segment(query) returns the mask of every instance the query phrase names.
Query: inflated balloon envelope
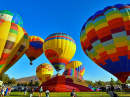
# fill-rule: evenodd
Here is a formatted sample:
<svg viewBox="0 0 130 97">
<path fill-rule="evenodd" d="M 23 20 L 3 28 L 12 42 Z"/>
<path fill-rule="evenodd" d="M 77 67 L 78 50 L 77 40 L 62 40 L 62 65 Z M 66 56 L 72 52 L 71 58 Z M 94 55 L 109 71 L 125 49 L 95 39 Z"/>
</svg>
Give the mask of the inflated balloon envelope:
<svg viewBox="0 0 130 97">
<path fill-rule="evenodd" d="M 52 65 L 53 65 L 57 72 L 58 72 L 64 68 L 67 63 L 71 60 L 74 55 L 76 50 L 76 46 L 75 42 L 69 35 L 62 33 L 56 33 L 49 35 L 45 40 L 45 41 L 43 45 L 43 50 L 45 55 Z"/>
<path fill-rule="evenodd" d="M 23 26 L 23 22 L 21 18 L 17 13 L 10 11 L 6 10 L 2 10 L 1 12 L 0 10 L 0 76 L 6 72 L 10 67 L 20 59 L 27 49 L 29 45 L 29 41 L 27 32 L 22 28 Z"/>
<path fill-rule="evenodd" d="M 30 44 L 29 42 L 29 47 L 26 52 L 27 53 L 25 53 L 27 57 L 28 57 L 31 62 L 30 61 L 30 65 L 32 65 L 32 61 L 36 59 L 41 55 L 43 54 L 43 44 L 44 40 L 41 38 L 37 36 L 29 36 L 29 40 Z"/>
<path fill-rule="evenodd" d="M 74 69 L 78 71 L 83 77 L 85 70 L 84 64 L 83 66 L 82 62 L 78 61 L 73 61 L 69 62 L 67 65 L 66 63 L 65 70 L 68 69 Z"/>
<path fill-rule="evenodd" d="M 52 77 L 54 70 L 52 66 L 51 65 L 47 63 L 42 63 L 44 64 L 41 64 L 37 67 L 36 72 L 37 77 L 38 77 L 41 82 L 44 82 L 48 80 Z"/>
<path fill-rule="evenodd" d="M 86 21 L 82 28 L 80 36 L 80 39 L 82 47 L 83 50 L 86 55 L 99 66 L 115 76 L 121 81 L 122 81 L 124 84 L 130 74 L 130 8 L 129 4 L 124 5 L 122 4 L 116 4 L 118 5 L 110 6 L 109 6 L 97 12 Z"/>
</svg>

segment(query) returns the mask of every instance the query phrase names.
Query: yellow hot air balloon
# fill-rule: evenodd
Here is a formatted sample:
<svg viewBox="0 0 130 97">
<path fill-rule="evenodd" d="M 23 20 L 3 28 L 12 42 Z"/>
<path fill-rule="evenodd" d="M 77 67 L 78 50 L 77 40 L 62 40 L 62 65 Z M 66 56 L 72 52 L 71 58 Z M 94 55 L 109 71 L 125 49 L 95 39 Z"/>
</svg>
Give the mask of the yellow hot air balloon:
<svg viewBox="0 0 130 97">
<path fill-rule="evenodd" d="M 29 40 L 27 32 L 22 28 L 23 24 L 23 22 L 21 18 L 17 13 L 6 10 L 2 10 L 1 12 L 0 10 L 0 76 L 6 72 L 16 61 L 17 63 L 17 60 L 21 58 L 21 57 L 25 52 L 27 49 L 29 45 Z"/>
<path fill-rule="evenodd" d="M 29 36 L 29 40 L 30 42 L 29 47 L 25 54 L 27 54 L 25 55 L 29 58 L 30 62 L 31 60 L 30 65 L 32 65 L 32 61 L 39 57 L 43 52 L 43 44 L 44 40 L 41 38 L 37 36 Z"/>
<path fill-rule="evenodd" d="M 77 70 L 83 77 L 85 70 L 85 68 L 83 64 L 79 61 L 73 61 L 69 62 L 65 67 L 65 71 L 67 69 L 72 69 L 70 68 Z"/>
<path fill-rule="evenodd" d="M 69 35 L 62 33 L 56 33 L 49 35 L 45 40 L 45 41 L 43 45 L 43 49 L 44 53 L 49 61 L 50 61 L 56 70 L 57 71 L 59 72 L 62 68 L 63 69 L 66 64 L 71 60 L 74 55 L 76 50 L 76 46 L 75 42 Z"/>
<path fill-rule="evenodd" d="M 38 77 L 41 82 L 45 82 L 46 81 L 52 77 L 54 71 L 53 67 L 49 64 L 48 63 L 44 63 L 40 65 L 39 65 L 36 70 L 37 77 Z"/>
</svg>

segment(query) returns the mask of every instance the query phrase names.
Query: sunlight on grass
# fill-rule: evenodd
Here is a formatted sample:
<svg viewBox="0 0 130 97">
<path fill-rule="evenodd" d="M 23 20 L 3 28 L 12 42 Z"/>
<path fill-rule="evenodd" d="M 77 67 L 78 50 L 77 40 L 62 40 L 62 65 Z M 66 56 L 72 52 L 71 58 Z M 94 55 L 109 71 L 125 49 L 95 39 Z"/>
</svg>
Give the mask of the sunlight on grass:
<svg viewBox="0 0 130 97">
<path fill-rule="evenodd" d="M 78 96 L 79 97 L 111 97 L 105 92 L 76 92 L 76 93 Z M 70 92 L 50 92 L 50 95 L 48 96 L 53 97 L 70 97 Z M 24 95 L 24 92 L 11 92 L 10 97 L 29 97 L 28 92 L 27 95 Z M 130 93 L 128 92 L 116 92 L 119 96 L 120 97 L 130 97 Z M 38 95 L 40 94 L 38 92 L 34 92 L 33 97 L 40 97 Z M 45 97 L 45 93 L 43 91 L 42 96 Z"/>
</svg>

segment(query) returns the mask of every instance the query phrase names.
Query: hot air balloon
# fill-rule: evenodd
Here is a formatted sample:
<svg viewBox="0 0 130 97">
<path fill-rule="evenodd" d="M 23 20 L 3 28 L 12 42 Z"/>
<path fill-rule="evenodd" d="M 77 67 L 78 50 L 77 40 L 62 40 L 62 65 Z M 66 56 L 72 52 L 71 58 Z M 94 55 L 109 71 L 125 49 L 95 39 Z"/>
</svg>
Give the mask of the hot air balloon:
<svg viewBox="0 0 130 97">
<path fill-rule="evenodd" d="M 74 77 L 78 78 L 79 79 L 84 81 L 83 77 L 82 76 L 77 70 L 70 68 L 71 69 L 66 69 L 63 73 L 63 75 Z"/>
<path fill-rule="evenodd" d="M 29 45 L 29 40 L 27 32 L 22 28 L 23 24 L 23 22 L 21 18 L 17 13 L 10 11 L 6 10 L 2 10 L 1 12 L 0 10 L 0 76 L 6 72 L 12 65 L 18 61 L 18 59 L 20 59 L 27 49 Z"/>
<path fill-rule="evenodd" d="M 37 36 L 29 36 L 29 40 L 30 42 L 29 47 L 25 54 L 27 54 L 25 55 L 29 58 L 30 62 L 31 60 L 30 65 L 32 65 L 32 61 L 39 57 L 43 52 L 43 44 L 44 40 L 41 38 Z"/>
<path fill-rule="evenodd" d="M 58 72 L 63 69 L 66 64 L 71 60 L 74 55 L 76 50 L 76 46 L 75 42 L 69 35 L 62 33 L 56 33 L 49 35 L 45 40 L 45 41 L 43 45 L 43 49 L 44 53 L 47 58 L 52 64 L 56 70 Z"/>
<path fill-rule="evenodd" d="M 85 69 L 84 65 L 79 61 L 73 61 L 69 62 L 65 67 L 65 70 L 68 69 L 72 68 L 73 69 L 77 70 L 83 77 L 85 70 Z"/>
<path fill-rule="evenodd" d="M 118 4 L 116 5 L 107 7 L 102 10 L 98 11 L 86 21 L 82 28 L 80 35 L 80 39 L 82 48 L 85 54 L 93 61 L 99 66 L 115 76 L 116 77 L 122 82 L 125 83 L 126 80 L 130 74 L 130 32 L 130 6 L 128 5 Z"/>
<path fill-rule="evenodd" d="M 42 63 L 44 64 L 39 65 L 36 70 L 37 77 L 38 77 L 41 82 L 44 82 L 51 78 L 53 74 L 54 69 L 53 68 L 50 64 L 46 63 Z"/>
</svg>

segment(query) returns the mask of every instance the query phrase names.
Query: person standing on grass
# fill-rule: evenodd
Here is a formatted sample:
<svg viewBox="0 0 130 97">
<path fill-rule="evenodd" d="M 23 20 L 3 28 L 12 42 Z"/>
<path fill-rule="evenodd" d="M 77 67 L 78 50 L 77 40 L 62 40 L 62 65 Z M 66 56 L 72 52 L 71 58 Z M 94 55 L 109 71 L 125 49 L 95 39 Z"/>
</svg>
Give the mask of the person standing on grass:
<svg viewBox="0 0 130 97">
<path fill-rule="evenodd" d="M 31 89 L 30 97 L 33 97 L 34 88 L 32 86 Z"/>
<path fill-rule="evenodd" d="M 39 97 L 42 97 L 42 90 L 43 92 L 42 85 L 39 90 Z"/>
<path fill-rule="evenodd" d="M 49 90 L 47 89 L 45 93 L 46 95 L 46 97 L 49 97 Z"/>
<path fill-rule="evenodd" d="M 74 88 L 71 93 L 71 97 L 77 97 L 77 96 L 74 91 Z"/>
<path fill-rule="evenodd" d="M 11 86 L 10 88 L 9 86 L 7 95 L 9 96 L 11 91 Z"/>
<path fill-rule="evenodd" d="M 110 88 L 109 89 L 108 87 L 107 92 L 110 96 L 110 97 L 114 97 L 114 95 Z"/>
<path fill-rule="evenodd" d="M 24 88 L 24 95 L 26 95 L 27 89 L 26 85 Z"/>
<path fill-rule="evenodd" d="M 110 97 L 119 97 L 114 91 L 114 86 L 111 86 L 111 88 L 108 88 L 107 93 L 110 94 Z"/>
<path fill-rule="evenodd" d="M 4 97 L 4 87 L 2 87 L 1 92 L 1 97 Z"/>
</svg>

